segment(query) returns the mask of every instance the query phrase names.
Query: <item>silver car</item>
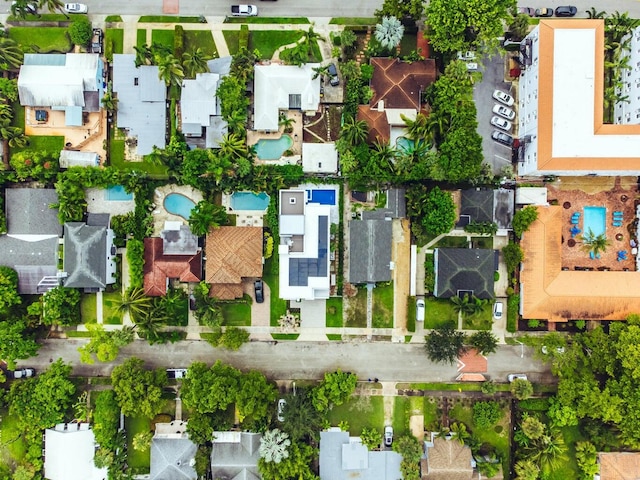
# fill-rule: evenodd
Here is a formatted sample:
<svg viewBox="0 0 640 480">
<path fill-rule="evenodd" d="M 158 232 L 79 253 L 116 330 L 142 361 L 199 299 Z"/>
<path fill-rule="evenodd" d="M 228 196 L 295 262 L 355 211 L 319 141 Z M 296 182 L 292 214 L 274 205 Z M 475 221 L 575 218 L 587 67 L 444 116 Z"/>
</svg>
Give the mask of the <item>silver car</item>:
<svg viewBox="0 0 640 480">
<path fill-rule="evenodd" d="M 514 110 L 503 105 L 496 104 L 493 108 L 493 113 L 494 113 L 507 119 L 508 120 L 512 120 L 515 118 L 515 114 Z"/>
<path fill-rule="evenodd" d="M 509 107 L 513 105 L 514 103 L 514 98 L 510 95 L 500 90 L 494 90 L 492 97 L 496 100 L 500 102 Z"/>
<path fill-rule="evenodd" d="M 64 9 L 66 13 L 77 14 L 84 14 L 88 12 L 88 7 L 86 4 L 78 3 L 67 3 L 64 5 Z"/>
<path fill-rule="evenodd" d="M 491 124 L 494 126 L 507 132 L 511 131 L 512 127 L 512 123 L 509 121 L 505 119 L 498 116 L 493 116 L 491 119 Z"/>
</svg>

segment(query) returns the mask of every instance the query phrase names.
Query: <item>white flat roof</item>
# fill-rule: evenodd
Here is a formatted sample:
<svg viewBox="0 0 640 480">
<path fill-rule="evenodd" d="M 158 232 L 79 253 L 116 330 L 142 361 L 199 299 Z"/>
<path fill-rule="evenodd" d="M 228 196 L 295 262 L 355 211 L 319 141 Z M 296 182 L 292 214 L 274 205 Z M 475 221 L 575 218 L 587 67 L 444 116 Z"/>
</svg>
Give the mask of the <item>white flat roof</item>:
<svg viewBox="0 0 640 480">
<path fill-rule="evenodd" d="M 333 173 L 337 172 L 338 162 L 338 154 L 333 143 L 302 143 L 302 153 L 303 171 L 311 173 Z"/>
<path fill-rule="evenodd" d="M 45 430 L 45 458 L 44 465 L 45 477 L 50 480 L 103 480 L 107 478 L 107 468 L 98 469 L 94 465 L 95 441 L 93 431 L 88 429 L 88 424 L 82 424 L 84 429 L 78 430 L 78 424 L 68 424 L 67 429 L 63 431 L 50 429 Z M 64 424 L 61 425 L 56 428 L 64 428 Z"/>
</svg>

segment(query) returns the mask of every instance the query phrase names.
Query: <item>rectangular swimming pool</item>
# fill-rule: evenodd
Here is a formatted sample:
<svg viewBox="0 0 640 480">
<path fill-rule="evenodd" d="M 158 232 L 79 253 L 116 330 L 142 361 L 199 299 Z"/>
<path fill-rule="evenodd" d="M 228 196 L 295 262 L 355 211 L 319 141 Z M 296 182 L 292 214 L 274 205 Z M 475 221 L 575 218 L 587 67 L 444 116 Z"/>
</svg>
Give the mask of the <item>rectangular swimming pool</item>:
<svg viewBox="0 0 640 480">
<path fill-rule="evenodd" d="M 606 229 L 606 207 L 584 207 L 583 234 L 588 234 L 590 230 L 596 237 L 605 233 Z"/>
<path fill-rule="evenodd" d="M 307 195 L 309 202 L 314 203 L 318 203 L 322 205 L 336 205 L 336 191 L 332 189 L 333 190 L 317 190 L 313 190 L 307 191 Z"/>
<path fill-rule="evenodd" d="M 109 186 L 106 190 L 106 200 L 113 201 L 128 201 L 133 199 L 133 193 L 127 193 L 123 185 L 116 185 L 114 186 Z"/>
</svg>

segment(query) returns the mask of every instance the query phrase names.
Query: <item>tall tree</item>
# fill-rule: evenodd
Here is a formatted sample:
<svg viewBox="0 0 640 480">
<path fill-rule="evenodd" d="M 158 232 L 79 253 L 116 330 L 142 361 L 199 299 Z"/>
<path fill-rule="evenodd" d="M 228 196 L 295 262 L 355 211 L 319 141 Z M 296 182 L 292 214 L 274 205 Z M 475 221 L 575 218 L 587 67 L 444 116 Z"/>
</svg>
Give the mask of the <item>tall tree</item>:
<svg viewBox="0 0 640 480">
<path fill-rule="evenodd" d="M 200 47 L 197 47 L 188 52 L 183 53 L 183 65 L 185 74 L 187 78 L 195 78 L 197 73 L 204 73 L 209 72 L 207 62 L 212 58 L 204 52 Z"/>
<path fill-rule="evenodd" d="M 346 401 L 354 392 L 357 384 L 357 376 L 351 373 L 342 371 L 339 369 L 335 372 L 325 373 L 323 381 L 319 385 L 313 389 L 313 403 L 318 411 L 325 411 L 331 408 L 335 405 L 340 405 Z"/>
<path fill-rule="evenodd" d="M 240 372 L 236 369 L 219 361 L 209 368 L 203 362 L 195 362 L 191 364 L 187 376 L 184 380 L 181 390 L 181 395 L 186 406 L 196 410 L 201 413 L 210 413 L 225 409 L 236 400 L 239 389 Z"/>
<path fill-rule="evenodd" d="M 432 330 L 430 334 L 425 337 L 426 342 L 425 346 L 427 355 L 431 361 L 438 363 L 448 363 L 453 364 L 464 350 L 466 335 L 462 332 L 455 330 L 450 324 L 442 327 Z"/>
<path fill-rule="evenodd" d="M 36 355 L 39 345 L 34 341 L 33 336 L 26 332 L 26 322 L 22 319 L 13 319 L 5 321 L 0 321 L 0 358 L 7 362 L 8 369 L 14 370 L 16 366 L 16 360 L 29 358 Z"/>
<path fill-rule="evenodd" d="M 65 3 L 61 0 L 39 0 L 38 7 L 41 9 L 46 7 L 48 11 L 53 13 L 57 11 L 63 13 L 68 18 L 65 11 L 64 7 Z"/>
<path fill-rule="evenodd" d="M 205 236 L 209 231 L 227 223 L 228 219 L 226 209 L 219 205 L 203 200 L 198 203 L 191 212 L 189 223 L 192 233 L 198 236 Z"/>
<path fill-rule="evenodd" d="M 126 290 L 117 305 L 117 309 L 122 313 L 128 312 L 134 322 L 139 318 L 144 317 L 150 309 L 152 301 L 150 297 L 146 296 L 143 288 L 133 288 Z"/>
<path fill-rule="evenodd" d="M 171 54 L 169 54 L 162 57 L 158 63 L 158 75 L 160 79 L 164 81 L 167 86 L 180 86 L 185 74 L 181 62 Z"/>
<path fill-rule="evenodd" d="M 6 314 L 12 306 L 20 304 L 22 300 L 18 292 L 18 275 L 16 271 L 6 266 L 0 266 L 0 314 Z"/>
<path fill-rule="evenodd" d="M 272 430 L 267 430 L 263 435 L 260 441 L 259 453 L 261 459 L 263 459 L 265 463 L 280 463 L 285 459 L 289 457 L 289 449 L 291 442 L 287 433 L 283 432 L 276 428 Z"/>
<path fill-rule="evenodd" d="M 376 24 L 375 37 L 377 41 L 381 44 L 381 46 L 388 50 L 394 49 L 401 43 L 404 33 L 404 27 L 396 17 L 392 16 L 384 16 L 380 23 Z"/>
<path fill-rule="evenodd" d="M 138 415 L 151 418 L 161 411 L 164 401 L 162 397 L 162 390 L 168 380 L 166 372 L 160 368 L 154 371 L 145 369 L 143 360 L 134 357 L 127 360 L 122 364 L 114 368 L 111 375 L 112 385 L 123 414 L 128 415 Z"/>
<path fill-rule="evenodd" d="M 479 331 L 472 334 L 469 338 L 469 345 L 478 350 L 480 354 L 487 355 L 493 353 L 497 350 L 498 339 L 495 336 L 491 331 Z"/>
<path fill-rule="evenodd" d="M 16 42 L 10 38 L 2 37 L 0 40 L 0 67 L 4 70 L 14 70 L 19 68 L 23 61 L 24 56 L 24 52 Z"/>
<path fill-rule="evenodd" d="M 236 404 L 242 423 L 248 417 L 253 422 L 259 422 L 266 418 L 270 408 L 276 400 L 277 392 L 273 384 L 269 383 L 263 374 L 257 371 L 251 371 L 240 376 L 240 383 L 236 398 Z"/>
<path fill-rule="evenodd" d="M 357 120 L 354 118 L 348 118 L 344 123 L 341 133 L 341 137 L 343 137 L 349 145 L 354 146 L 366 142 L 368 135 L 368 126 L 366 122 L 361 120 Z"/>
</svg>

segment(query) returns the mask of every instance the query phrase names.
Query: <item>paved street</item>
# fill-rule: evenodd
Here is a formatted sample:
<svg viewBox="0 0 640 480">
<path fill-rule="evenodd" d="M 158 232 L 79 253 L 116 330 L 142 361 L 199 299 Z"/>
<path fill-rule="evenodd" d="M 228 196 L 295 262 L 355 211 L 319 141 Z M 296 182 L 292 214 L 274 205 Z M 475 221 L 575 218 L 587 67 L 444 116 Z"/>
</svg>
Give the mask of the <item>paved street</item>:
<svg viewBox="0 0 640 480">
<path fill-rule="evenodd" d="M 457 375 L 456 366 L 433 364 L 427 359 L 423 345 L 379 343 L 353 343 L 255 342 L 244 345 L 237 353 L 215 348 L 203 341 L 186 341 L 175 344 L 149 346 L 145 341 L 137 341 L 121 351 L 117 364 L 132 356 L 143 358 L 149 367 L 188 367 L 191 362 L 200 361 L 211 363 L 219 359 L 243 370 L 256 369 L 277 380 L 300 379 L 320 379 L 324 372 L 339 369 L 356 373 L 362 379 L 377 377 L 382 381 L 411 382 L 452 381 Z M 505 345 L 500 347 L 497 353 L 489 356 L 489 377 L 498 381 L 505 381 L 509 373 L 527 373 L 532 381 L 549 381 L 551 377 L 547 366 L 531 359 L 531 349 Z M 80 363 L 77 348 L 86 342 L 82 339 L 46 340 L 37 357 L 20 362 L 20 366 L 29 366 L 41 371 L 51 362 L 60 357 L 73 364 L 75 375 L 109 376 L 114 364 L 103 364 L 85 365 Z"/>
</svg>

